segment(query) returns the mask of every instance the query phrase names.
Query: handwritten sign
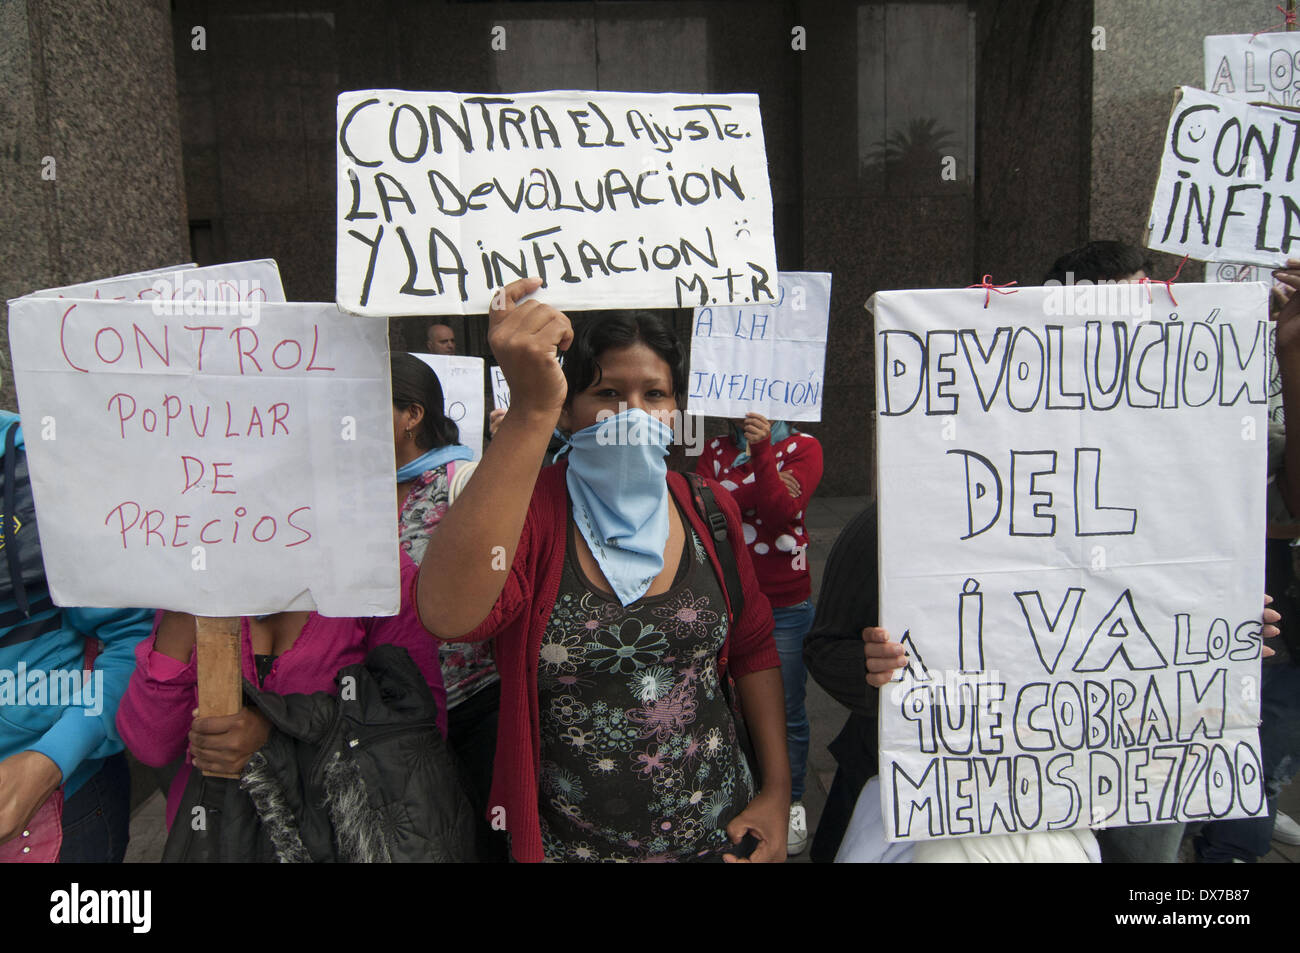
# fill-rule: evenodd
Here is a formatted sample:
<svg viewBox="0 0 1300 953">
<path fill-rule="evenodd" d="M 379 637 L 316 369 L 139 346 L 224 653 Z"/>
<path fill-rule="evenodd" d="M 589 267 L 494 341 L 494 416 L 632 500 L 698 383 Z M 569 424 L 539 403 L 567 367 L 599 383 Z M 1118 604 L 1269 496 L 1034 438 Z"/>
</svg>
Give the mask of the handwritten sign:
<svg viewBox="0 0 1300 953">
<path fill-rule="evenodd" d="M 148 280 L 154 277 L 197 268 L 196 263 L 181 263 L 173 266 L 128 273 L 94 280 L 78 284 L 34 291 L 33 295 L 47 297 L 89 298 L 93 299 L 111 297 L 104 292 L 115 283 L 135 282 L 138 288 L 148 287 Z"/>
<path fill-rule="evenodd" d="M 510 404 L 510 388 L 499 365 L 493 365 L 490 369 L 494 410 L 508 409 Z"/>
<path fill-rule="evenodd" d="M 1204 37 L 1205 89 L 1212 94 L 1244 102 L 1258 102 L 1287 107 L 1300 106 L 1300 33 L 1272 32 L 1257 34 L 1216 35 Z"/>
<path fill-rule="evenodd" d="M 425 354 L 421 353 L 414 355 L 432 368 L 437 375 L 444 394 L 444 413 L 459 429 L 459 442 L 474 450 L 476 460 L 481 457 L 485 414 L 484 397 L 484 360 L 478 357 Z"/>
<path fill-rule="evenodd" d="M 907 647 L 911 664 L 881 694 L 883 815 L 890 840 L 1145 824 L 1257 815 L 1266 810 L 1258 747 L 1266 448 L 1267 288 L 1262 285 L 1177 284 L 1177 306 L 1159 291 L 1147 321 L 1101 306 L 1107 288 L 1025 288 L 985 305 L 979 290 L 881 292 L 875 295 L 881 622 Z M 1131 286 L 1129 304 L 1146 300 L 1145 287 Z M 1071 315 L 1061 306 L 1064 293 L 1075 300 Z"/>
<path fill-rule="evenodd" d="M 1213 94 L 1241 102 L 1264 102 L 1283 107 L 1300 105 L 1300 33 L 1273 33 L 1208 36 L 1204 39 L 1205 89 Z M 1218 262 L 1207 265 L 1205 280 L 1219 282 L 1272 282 L 1268 268 L 1239 262 Z M 1281 379 L 1272 345 L 1270 351 L 1270 367 L 1269 418 L 1281 422 L 1284 416 L 1281 395 Z"/>
<path fill-rule="evenodd" d="M 774 420 L 820 421 L 823 390 L 831 276 L 826 273 L 783 272 L 779 274 L 779 298 L 774 304 L 733 307 L 711 306 L 696 308 L 693 322 L 688 407 L 692 413 L 735 418 L 752 411 Z"/>
<path fill-rule="evenodd" d="M 61 605 L 150 606 L 219 617 L 313 608 L 328 616 L 393 615 L 399 607 L 398 552 L 394 533 L 395 471 L 386 333 L 381 322 L 357 322 L 331 304 L 263 304 L 259 327 L 248 326 L 238 314 L 192 316 L 157 314 L 153 303 L 27 297 L 10 302 L 10 340 L 46 570 L 54 601 Z"/>
<path fill-rule="evenodd" d="M 1300 114 L 1239 103 L 1189 87 L 1180 87 L 1173 109 L 1148 226 L 1147 243 L 1150 248 L 1211 262 L 1242 262 L 1273 267 L 1283 266 L 1289 254 L 1300 254 L 1300 183 L 1296 178 L 1300 147 Z"/>
<path fill-rule="evenodd" d="M 543 277 L 547 302 L 559 308 L 680 307 L 772 300 L 776 292 L 771 197 L 757 96 L 558 91 L 505 95 L 368 90 L 343 93 L 338 98 L 337 302 L 350 313 L 375 316 L 487 313 L 492 292 L 520 277 Z"/>
<path fill-rule="evenodd" d="M 282 302 L 285 297 L 277 264 L 272 258 L 220 264 L 198 268 L 190 264 L 141 272 L 69 286 L 32 292 L 34 296 L 81 299 L 154 301 L 182 307 L 185 302 L 211 302 L 224 304 Z"/>
</svg>

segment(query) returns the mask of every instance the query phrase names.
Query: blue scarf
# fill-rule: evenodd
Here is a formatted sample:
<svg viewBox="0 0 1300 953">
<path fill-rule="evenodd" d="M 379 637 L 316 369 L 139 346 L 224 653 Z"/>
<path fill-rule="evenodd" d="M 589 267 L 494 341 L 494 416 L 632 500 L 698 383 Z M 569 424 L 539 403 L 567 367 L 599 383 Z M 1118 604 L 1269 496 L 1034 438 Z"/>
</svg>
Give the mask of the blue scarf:
<svg viewBox="0 0 1300 953">
<path fill-rule="evenodd" d="M 453 460 L 472 460 L 474 456 L 472 449 L 460 444 L 449 444 L 429 451 L 398 469 L 396 475 L 396 480 L 398 484 L 412 481 L 425 472 Z"/>
<path fill-rule="evenodd" d="M 741 452 L 731 463 L 727 468 L 731 469 L 740 466 L 750 459 L 743 430 L 743 428 L 732 425 L 732 439 Z M 774 446 L 797 432 L 787 421 L 772 421 L 771 426 L 770 444 Z"/>
<path fill-rule="evenodd" d="M 671 428 L 639 409 L 630 409 L 565 438 L 569 450 L 566 482 L 577 527 L 586 540 L 597 563 L 621 604 L 625 606 L 642 597 L 663 568 L 663 552 L 669 532 L 669 504 L 666 457 L 673 437 Z"/>
</svg>

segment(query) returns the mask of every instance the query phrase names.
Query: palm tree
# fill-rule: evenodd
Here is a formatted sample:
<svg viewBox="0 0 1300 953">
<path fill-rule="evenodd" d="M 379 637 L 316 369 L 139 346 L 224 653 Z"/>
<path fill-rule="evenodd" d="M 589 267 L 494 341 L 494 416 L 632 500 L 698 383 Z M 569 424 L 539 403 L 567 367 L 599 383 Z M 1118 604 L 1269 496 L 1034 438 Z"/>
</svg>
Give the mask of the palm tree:
<svg viewBox="0 0 1300 953">
<path fill-rule="evenodd" d="M 934 118 L 917 118 L 909 121 L 905 131 L 897 130 L 882 140 L 863 162 L 863 172 L 872 177 L 881 177 L 883 186 L 891 188 L 906 187 L 909 182 L 930 185 L 940 182 L 940 172 L 943 158 L 957 148 L 958 144 L 950 130 L 938 127 L 938 120 Z"/>
</svg>

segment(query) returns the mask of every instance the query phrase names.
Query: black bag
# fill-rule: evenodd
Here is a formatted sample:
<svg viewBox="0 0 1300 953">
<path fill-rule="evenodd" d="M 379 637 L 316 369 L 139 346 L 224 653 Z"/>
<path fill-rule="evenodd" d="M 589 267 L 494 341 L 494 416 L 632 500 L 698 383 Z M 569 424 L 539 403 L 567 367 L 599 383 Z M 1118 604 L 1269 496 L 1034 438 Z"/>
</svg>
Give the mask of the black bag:
<svg viewBox="0 0 1300 953">
<path fill-rule="evenodd" d="M 437 705 L 422 674 L 403 647 L 385 644 L 372 649 L 364 663 L 345 666 L 336 677 L 338 692 L 278 695 L 245 683 L 245 703 L 257 707 L 273 726 L 267 744 L 248 762 L 239 781 L 205 777 L 193 770 L 164 851 L 165 862 L 368 862 L 373 861 L 470 862 L 474 860 L 474 817 L 451 750 L 436 727 Z"/>
<path fill-rule="evenodd" d="M 48 594 L 26 455 L 17 449 L 15 442 L 20 424 L 14 422 L 5 433 L 3 477 L 3 513 L 0 517 L 0 546 L 4 551 L 4 568 L 0 573 L 0 600 L 13 600 L 15 608 L 0 618 L 0 629 L 7 644 L 25 641 L 61 626 L 61 613 L 35 626 L 20 626 L 21 622 L 33 614 L 50 608 L 52 604 Z M 11 625 L 18 628 L 5 632 Z M 33 599 L 28 590 L 37 595 Z"/>
</svg>

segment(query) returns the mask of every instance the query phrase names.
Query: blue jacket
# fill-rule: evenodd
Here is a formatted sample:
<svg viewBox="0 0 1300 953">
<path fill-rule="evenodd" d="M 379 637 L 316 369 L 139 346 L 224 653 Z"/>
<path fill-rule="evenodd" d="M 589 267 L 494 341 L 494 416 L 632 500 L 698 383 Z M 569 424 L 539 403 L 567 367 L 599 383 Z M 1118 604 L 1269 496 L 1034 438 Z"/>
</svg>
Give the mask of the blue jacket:
<svg viewBox="0 0 1300 953">
<path fill-rule="evenodd" d="M 116 711 L 135 666 L 134 647 L 151 631 L 153 612 L 139 609 L 60 608 L 53 605 L 44 578 L 36 526 L 28 481 L 22 478 L 26 457 L 18 415 L 0 410 L 0 455 L 15 514 L 22 514 L 12 539 L 8 538 L 10 515 L 0 498 L 0 652 L 0 760 L 24 750 L 40 751 L 54 761 L 62 772 L 65 796 L 69 796 L 100 769 L 103 759 L 124 750 L 115 726 Z M 86 683 L 83 668 L 87 639 L 97 639 L 101 644 L 91 680 Z M 14 429 L 14 460 L 5 458 L 10 429 Z"/>
</svg>

